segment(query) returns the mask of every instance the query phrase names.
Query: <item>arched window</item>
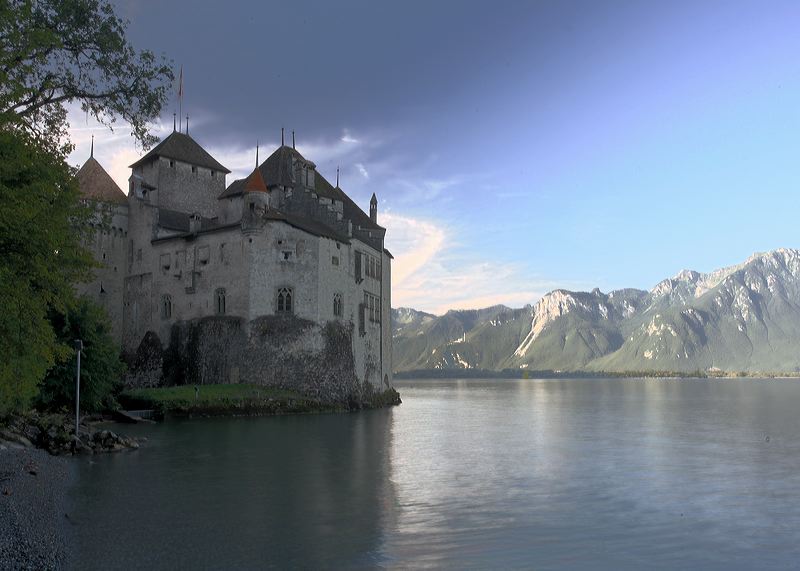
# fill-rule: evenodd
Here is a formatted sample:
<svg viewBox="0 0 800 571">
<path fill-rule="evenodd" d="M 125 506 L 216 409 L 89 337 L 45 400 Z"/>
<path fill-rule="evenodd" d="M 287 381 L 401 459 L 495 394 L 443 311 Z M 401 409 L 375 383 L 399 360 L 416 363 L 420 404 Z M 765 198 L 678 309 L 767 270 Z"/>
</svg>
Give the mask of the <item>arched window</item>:
<svg viewBox="0 0 800 571">
<path fill-rule="evenodd" d="M 336 292 L 333 297 L 333 315 L 340 318 L 343 314 L 342 299 L 342 295 Z"/>
<path fill-rule="evenodd" d="M 170 319 L 172 314 L 172 303 L 170 295 L 166 294 L 162 296 L 161 311 L 161 315 L 162 319 Z"/>
<path fill-rule="evenodd" d="M 215 314 L 222 315 L 226 314 L 226 292 L 224 288 L 218 288 L 215 292 Z"/>
<path fill-rule="evenodd" d="M 292 313 L 293 309 L 293 293 L 292 288 L 284 287 L 278 289 L 277 293 L 276 308 L 276 313 Z"/>
</svg>

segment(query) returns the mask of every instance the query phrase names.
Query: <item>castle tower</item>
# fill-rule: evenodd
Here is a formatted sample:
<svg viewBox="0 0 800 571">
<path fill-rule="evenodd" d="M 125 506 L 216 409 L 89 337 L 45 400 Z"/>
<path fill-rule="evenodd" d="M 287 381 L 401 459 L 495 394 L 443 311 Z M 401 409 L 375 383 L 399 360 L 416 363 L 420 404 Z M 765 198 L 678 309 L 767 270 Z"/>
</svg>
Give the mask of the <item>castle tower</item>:
<svg viewBox="0 0 800 571">
<path fill-rule="evenodd" d="M 247 209 L 252 210 L 260 208 L 263 210 L 269 209 L 269 201 L 270 195 L 260 169 L 256 167 L 245 181 L 243 192 L 245 203 Z"/>
<path fill-rule="evenodd" d="M 175 131 L 144 156 L 132 165 L 131 190 L 137 197 L 144 197 L 145 192 L 155 206 L 183 212 L 195 211 L 206 217 L 214 217 L 217 213 L 217 198 L 225 189 L 225 177 L 230 171 L 215 159 L 187 134 Z"/>
<path fill-rule="evenodd" d="M 77 284 L 76 289 L 78 294 L 87 296 L 105 309 L 109 316 L 114 338 L 120 342 L 122 338 L 122 317 L 124 272 L 126 265 L 126 254 L 129 214 L 128 198 L 98 161 L 94 158 L 92 142 L 92 154 L 76 175 L 81 198 L 94 205 L 95 215 L 91 223 L 93 230 L 92 239 L 85 245 L 92 253 L 97 265 L 92 272 L 92 281 Z"/>
<path fill-rule="evenodd" d="M 377 224 L 377 209 L 378 205 L 377 198 L 374 192 L 370 201 L 370 219 L 372 223 Z"/>
</svg>

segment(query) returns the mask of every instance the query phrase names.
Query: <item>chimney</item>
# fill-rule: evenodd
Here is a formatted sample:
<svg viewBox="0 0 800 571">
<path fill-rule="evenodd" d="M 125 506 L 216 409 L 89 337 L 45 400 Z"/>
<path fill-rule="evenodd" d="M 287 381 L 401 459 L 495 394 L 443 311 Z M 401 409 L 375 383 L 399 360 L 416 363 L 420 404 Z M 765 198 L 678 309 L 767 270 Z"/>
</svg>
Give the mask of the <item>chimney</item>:
<svg viewBox="0 0 800 571">
<path fill-rule="evenodd" d="M 376 196 L 373 192 L 370 202 L 370 218 L 373 224 L 377 224 L 377 207 L 378 205 Z"/>
<path fill-rule="evenodd" d="M 201 223 L 201 216 L 197 213 L 192 213 L 189 218 L 189 230 L 191 234 L 196 234 L 200 231 Z"/>
</svg>

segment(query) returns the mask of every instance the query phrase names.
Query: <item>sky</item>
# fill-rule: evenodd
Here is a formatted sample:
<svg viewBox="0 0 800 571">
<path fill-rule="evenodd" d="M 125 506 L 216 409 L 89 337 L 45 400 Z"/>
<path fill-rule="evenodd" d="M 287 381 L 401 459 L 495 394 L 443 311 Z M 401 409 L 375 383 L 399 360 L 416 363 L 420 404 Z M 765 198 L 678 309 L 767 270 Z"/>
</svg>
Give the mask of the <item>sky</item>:
<svg viewBox="0 0 800 571">
<path fill-rule="evenodd" d="M 128 36 L 135 47 L 166 55 L 184 75 L 183 115 L 189 114 L 189 134 L 232 171 L 228 183 L 251 172 L 258 140 L 262 161 L 280 142 L 280 129 L 295 130 L 298 150 L 333 182 L 339 165 L 341 186 L 366 211 L 373 191 L 379 199 L 379 223 L 387 228 L 386 246 L 394 255 L 392 305 L 434 312 L 502 304 L 520 308 L 555 288 L 608 291 L 626 287 L 646 289 L 685 268 L 704 271 L 739 263 L 755 252 L 800 245 L 800 2 L 720 1 L 439 1 L 245 2 L 134 0 L 115 3 L 118 15 L 129 21 Z M 75 151 L 69 159 L 78 166 L 88 157 L 91 136 L 95 135 L 95 156 L 125 190 L 130 165 L 142 154 L 124 126 L 109 132 L 74 108 L 70 114 Z M 171 131 L 178 98 L 172 97 L 152 131 L 164 137 Z"/>
</svg>

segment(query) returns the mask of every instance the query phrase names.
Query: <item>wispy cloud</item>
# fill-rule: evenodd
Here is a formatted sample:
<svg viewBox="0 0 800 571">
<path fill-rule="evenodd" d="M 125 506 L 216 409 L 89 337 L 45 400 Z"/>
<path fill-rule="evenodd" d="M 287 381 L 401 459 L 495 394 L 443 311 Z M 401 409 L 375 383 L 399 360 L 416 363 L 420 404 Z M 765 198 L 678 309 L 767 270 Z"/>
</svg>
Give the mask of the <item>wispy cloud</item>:
<svg viewBox="0 0 800 571">
<path fill-rule="evenodd" d="M 440 314 L 450 309 L 478 308 L 498 304 L 503 304 L 517 307 L 537 301 L 542 295 L 558 286 L 555 281 L 527 277 L 524 267 L 515 264 L 482 260 L 458 247 L 458 237 L 454 230 L 433 219 L 421 219 L 389 213 L 380 215 L 380 223 L 387 228 L 387 246 L 395 257 L 392 267 L 393 307 L 405 306 Z"/>
<path fill-rule="evenodd" d="M 345 143 L 358 144 L 359 140 L 353 137 L 350 133 L 348 129 L 344 129 L 343 133 L 340 139 L 341 141 Z"/>
</svg>

